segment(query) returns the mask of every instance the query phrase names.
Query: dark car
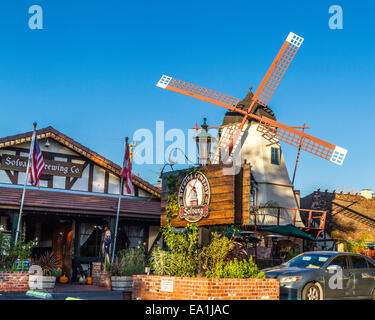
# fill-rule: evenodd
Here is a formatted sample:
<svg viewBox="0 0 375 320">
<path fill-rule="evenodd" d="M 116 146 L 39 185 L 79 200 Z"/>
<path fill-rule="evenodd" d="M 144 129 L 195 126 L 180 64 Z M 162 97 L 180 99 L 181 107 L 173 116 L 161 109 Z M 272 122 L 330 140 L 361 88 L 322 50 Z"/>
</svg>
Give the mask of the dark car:
<svg viewBox="0 0 375 320">
<path fill-rule="evenodd" d="M 267 278 L 277 278 L 280 282 L 280 299 L 287 299 L 317 300 L 330 299 L 375 299 L 375 260 L 360 254 L 329 251 L 314 251 L 312 252 L 306 252 L 295 257 L 282 265 L 262 270 L 264 271 Z"/>
</svg>

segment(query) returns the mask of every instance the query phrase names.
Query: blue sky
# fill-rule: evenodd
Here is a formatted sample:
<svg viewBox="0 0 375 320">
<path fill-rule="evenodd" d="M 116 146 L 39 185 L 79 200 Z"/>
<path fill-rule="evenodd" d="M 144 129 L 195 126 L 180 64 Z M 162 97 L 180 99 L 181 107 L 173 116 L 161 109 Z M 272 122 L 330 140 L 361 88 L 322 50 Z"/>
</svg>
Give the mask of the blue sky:
<svg viewBox="0 0 375 320">
<path fill-rule="evenodd" d="M 308 133 L 348 149 L 348 154 L 343 166 L 338 166 L 302 151 L 295 185 L 304 195 L 318 188 L 329 190 L 343 188 L 347 191 L 375 187 L 374 157 L 374 88 L 375 55 L 373 15 L 375 4 L 370 1 L 263 1 L 113 1 L 76 1 L 68 0 L 2 1 L 2 15 L 0 21 L 0 105 L 2 110 L 0 135 L 5 136 L 32 130 L 32 121 L 37 121 L 40 127 L 52 126 L 106 157 L 120 164 L 123 156 L 123 137 L 132 135 L 138 128 L 148 128 L 155 131 L 155 120 L 165 120 L 165 130 L 172 128 L 188 129 L 205 116 L 210 125 L 219 125 L 225 112 L 222 108 L 155 87 L 161 75 L 165 74 L 240 98 L 246 94 L 249 86 L 257 87 L 288 33 L 292 31 L 304 37 L 304 42 L 269 104 L 280 122 L 293 126 L 306 122 L 311 128 Z M 35 3 L 43 7 L 44 30 L 30 30 L 28 26 L 28 8 Z M 328 8 L 335 4 L 341 5 L 344 13 L 344 30 L 331 30 L 328 26 L 329 17 Z M 152 165 L 134 166 L 134 172 L 154 183 L 157 179 L 160 166 Z M 290 174 L 292 176 L 297 149 L 281 144 Z"/>
</svg>

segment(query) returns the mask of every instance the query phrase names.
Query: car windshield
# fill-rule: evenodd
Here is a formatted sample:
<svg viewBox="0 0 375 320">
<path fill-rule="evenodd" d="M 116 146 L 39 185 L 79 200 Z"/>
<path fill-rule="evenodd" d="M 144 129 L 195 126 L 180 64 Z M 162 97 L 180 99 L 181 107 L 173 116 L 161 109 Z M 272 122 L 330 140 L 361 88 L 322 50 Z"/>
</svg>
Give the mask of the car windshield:
<svg viewBox="0 0 375 320">
<path fill-rule="evenodd" d="M 285 263 L 285 265 L 289 267 L 308 268 L 312 268 L 316 269 L 321 267 L 330 257 L 329 255 L 319 254 L 302 254 Z"/>
</svg>

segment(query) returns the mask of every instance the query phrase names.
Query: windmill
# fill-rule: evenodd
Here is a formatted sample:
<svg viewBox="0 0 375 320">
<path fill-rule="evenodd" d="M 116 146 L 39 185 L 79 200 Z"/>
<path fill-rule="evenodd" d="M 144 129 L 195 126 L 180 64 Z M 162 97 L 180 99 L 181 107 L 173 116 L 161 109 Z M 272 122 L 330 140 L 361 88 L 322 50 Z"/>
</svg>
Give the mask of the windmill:
<svg viewBox="0 0 375 320">
<path fill-rule="evenodd" d="M 254 95 L 250 89 L 246 97 L 242 100 L 208 89 L 185 82 L 169 76 L 163 75 L 157 84 L 158 87 L 193 97 L 228 109 L 223 121 L 220 140 L 217 148 L 211 160 L 214 164 L 224 160 L 226 155 L 233 158 L 239 145 L 242 159 L 249 160 L 252 166 L 252 171 L 258 184 L 260 197 L 256 202 L 260 204 L 266 204 L 272 202 L 290 208 L 298 206 L 280 148 L 279 141 L 284 142 L 341 166 L 346 156 L 347 150 L 338 146 L 315 137 L 293 127 L 277 122 L 274 113 L 267 105 L 295 55 L 305 39 L 291 32 L 290 32 Z M 273 166 L 272 159 L 277 160 L 277 167 Z M 283 191 L 279 189 L 285 187 Z M 269 147 L 273 145 L 278 147 Z"/>
</svg>

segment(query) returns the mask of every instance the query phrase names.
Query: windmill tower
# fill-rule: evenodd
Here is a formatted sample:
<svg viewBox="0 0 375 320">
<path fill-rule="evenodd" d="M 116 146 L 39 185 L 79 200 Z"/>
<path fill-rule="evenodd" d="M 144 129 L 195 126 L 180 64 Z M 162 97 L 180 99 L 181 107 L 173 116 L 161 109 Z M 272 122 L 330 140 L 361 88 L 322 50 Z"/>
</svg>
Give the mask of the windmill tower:
<svg viewBox="0 0 375 320">
<path fill-rule="evenodd" d="M 251 171 L 255 181 L 256 195 L 255 206 L 273 206 L 291 208 L 297 208 L 298 206 L 294 195 L 293 186 L 289 177 L 279 143 L 284 142 L 337 164 L 341 166 L 346 156 L 347 150 L 307 134 L 305 132 L 278 122 L 273 112 L 267 105 L 279 83 L 301 45 L 304 39 L 291 32 L 287 37 L 262 81 L 254 94 L 250 90 L 246 97 L 242 100 L 208 89 L 191 84 L 165 75 L 164 74 L 157 84 L 158 87 L 184 94 L 228 109 L 223 121 L 223 127 L 218 146 L 211 160 L 213 164 L 230 161 L 242 163 L 246 162 L 251 164 Z M 282 223 L 289 223 L 292 218 L 290 213 L 286 212 Z"/>
<path fill-rule="evenodd" d="M 282 151 L 277 139 L 266 139 L 257 129 L 258 122 L 251 120 L 246 123 L 247 127 L 241 139 L 241 163 L 250 163 L 251 167 L 252 177 L 254 181 L 253 185 L 254 201 L 254 206 L 271 206 L 291 208 L 297 208 L 298 206 L 294 193 L 293 187 L 287 170 Z M 222 124 L 221 137 L 227 137 L 227 132 L 232 129 L 233 125 L 239 125 L 243 119 L 243 115 L 234 111 L 228 110 L 225 115 Z M 268 106 L 257 105 L 254 111 L 254 114 L 276 120 L 275 114 Z M 238 103 L 237 107 L 241 109 L 246 109 L 246 98 Z M 254 95 L 250 90 L 247 96 L 250 102 Z M 214 162 L 217 163 L 217 158 Z"/>
</svg>

